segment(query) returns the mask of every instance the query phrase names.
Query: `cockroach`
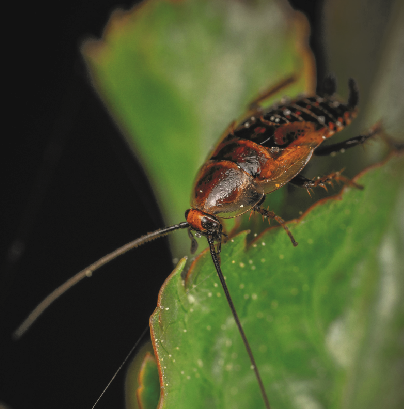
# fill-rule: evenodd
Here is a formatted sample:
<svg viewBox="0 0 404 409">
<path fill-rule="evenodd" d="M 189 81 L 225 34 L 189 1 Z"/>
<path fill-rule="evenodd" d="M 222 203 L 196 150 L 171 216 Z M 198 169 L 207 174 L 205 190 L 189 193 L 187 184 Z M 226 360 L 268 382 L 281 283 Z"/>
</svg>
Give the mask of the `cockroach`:
<svg viewBox="0 0 404 409">
<path fill-rule="evenodd" d="M 221 270 L 219 254 L 225 237 L 222 220 L 237 217 L 247 212 L 258 213 L 266 218 L 273 219 L 282 226 L 294 246 L 298 244 L 282 218 L 272 212 L 261 207 L 266 195 L 289 183 L 309 190 L 317 186 L 325 188 L 334 181 L 339 181 L 359 187 L 338 172 L 315 179 L 308 179 L 301 175 L 303 169 L 313 156 L 333 155 L 363 143 L 379 131 L 377 127 L 366 133 L 348 139 L 339 143 L 323 146 L 323 142 L 348 125 L 357 114 L 359 94 L 356 82 L 350 78 L 348 83 L 349 89 L 348 101 L 344 103 L 335 96 L 336 86 L 335 79 L 330 76 L 324 82 L 322 92 L 317 95 L 299 97 L 288 102 L 284 101 L 269 108 L 263 108 L 260 104 L 295 81 L 295 76 L 290 76 L 267 90 L 252 101 L 246 114 L 241 120 L 231 123 L 218 144 L 197 174 L 192 192 L 191 207 L 185 213 L 186 221 L 151 232 L 123 246 L 100 259 L 74 276 L 54 291 L 32 311 L 28 317 L 15 332 L 15 337 L 20 337 L 49 305 L 68 289 L 110 261 L 134 248 L 179 229 L 187 229 L 191 242 L 191 253 L 195 252 L 197 244 L 194 236 L 205 236 L 209 246 L 211 257 L 233 316 L 246 349 L 267 409 L 270 405 L 254 356 L 241 324 Z"/>
</svg>

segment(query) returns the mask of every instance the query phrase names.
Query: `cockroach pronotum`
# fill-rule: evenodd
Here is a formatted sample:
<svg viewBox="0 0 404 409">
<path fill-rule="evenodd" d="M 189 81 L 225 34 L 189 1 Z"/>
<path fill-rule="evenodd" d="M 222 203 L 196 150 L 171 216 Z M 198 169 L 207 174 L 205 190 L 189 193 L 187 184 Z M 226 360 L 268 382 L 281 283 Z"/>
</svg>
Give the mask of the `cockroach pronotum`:
<svg viewBox="0 0 404 409">
<path fill-rule="evenodd" d="M 347 103 L 343 103 L 335 96 L 336 84 L 331 76 L 324 81 L 322 92 L 314 96 L 302 97 L 267 108 L 261 108 L 261 103 L 295 81 L 295 76 L 290 76 L 261 94 L 249 104 L 249 110 L 242 120 L 232 123 L 226 130 L 223 137 L 199 171 L 195 180 L 191 202 L 191 208 L 185 212 L 186 221 L 149 233 L 123 246 L 102 258 L 80 272 L 54 291 L 32 311 L 28 317 L 15 332 L 15 337 L 20 337 L 53 301 L 78 282 L 113 259 L 136 247 L 179 229 L 187 229 L 191 242 L 191 252 L 196 251 L 196 241 L 194 235 L 206 237 L 213 262 L 235 321 L 250 359 L 266 408 L 271 408 L 254 356 L 242 327 L 221 270 L 219 256 L 223 239 L 226 235 L 223 231 L 222 219 L 235 218 L 247 212 L 256 212 L 267 218 L 276 220 L 285 230 L 294 246 L 298 245 L 282 218 L 272 212 L 261 207 L 266 195 L 280 188 L 288 183 L 308 189 L 319 186 L 324 188 L 334 180 L 355 185 L 338 172 L 316 179 L 308 179 L 300 174 L 313 155 L 332 155 L 363 143 L 379 131 L 377 127 L 366 133 L 336 144 L 321 146 L 323 142 L 347 126 L 356 115 L 359 95 L 355 80 L 349 79 L 349 95 Z"/>
</svg>

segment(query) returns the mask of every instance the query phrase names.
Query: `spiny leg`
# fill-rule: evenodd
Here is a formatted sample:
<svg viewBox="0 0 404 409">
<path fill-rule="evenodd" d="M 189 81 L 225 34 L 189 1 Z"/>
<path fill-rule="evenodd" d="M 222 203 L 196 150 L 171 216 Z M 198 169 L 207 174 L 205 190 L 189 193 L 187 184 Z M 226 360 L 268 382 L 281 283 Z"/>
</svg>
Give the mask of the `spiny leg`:
<svg viewBox="0 0 404 409">
<path fill-rule="evenodd" d="M 264 217 L 275 220 L 281 225 L 288 235 L 293 245 L 296 246 L 298 245 L 292 234 L 286 225 L 285 221 L 279 216 L 278 216 L 272 211 L 270 211 L 258 206 L 255 206 L 252 210 L 256 212 L 261 214 Z"/>
<path fill-rule="evenodd" d="M 343 182 L 344 184 L 360 189 L 364 187 L 352 181 L 346 177 L 342 175 L 342 171 L 339 172 L 335 172 L 325 176 L 312 179 L 309 179 L 299 174 L 289 181 L 291 183 L 299 187 L 305 188 L 310 196 L 310 190 L 316 187 L 321 187 L 327 190 L 327 184 L 333 186 L 333 181 L 339 182 Z"/>
<path fill-rule="evenodd" d="M 321 145 L 313 151 L 316 156 L 326 156 L 330 155 L 333 156 L 337 154 L 338 152 L 342 153 L 351 148 L 360 145 L 364 144 L 367 140 L 376 135 L 381 133 L 382 130 L 380 124 L 376 124 L 370 131 L 362 135 L 350 138 L 348 140 L 338 143 L 330 145 L 324 145 L 326 146 Z"/>
</svg>

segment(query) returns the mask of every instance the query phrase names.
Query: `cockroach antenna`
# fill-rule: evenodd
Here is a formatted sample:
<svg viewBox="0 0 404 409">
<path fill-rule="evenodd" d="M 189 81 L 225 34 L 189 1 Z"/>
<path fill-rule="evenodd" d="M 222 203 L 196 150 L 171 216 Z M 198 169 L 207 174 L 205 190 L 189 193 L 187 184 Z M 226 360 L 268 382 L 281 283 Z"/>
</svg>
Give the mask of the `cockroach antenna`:
<svg viewBox="0 0 404 409">
<path fill-rule="evenodd" d="M 157 230 L 147 234 L 124 245 L 112 252 L 104 256 L 69 279 L 63 284 L 57 288 L 51 293 L 41 302 L 36 306 L 28 316 L 13 333 L 13 338 L 17 340 L 23 336 L 37 319 L 40 317 L 49 306 L 68 290 L 87 277 L 91 277 L 94 272 L 111 261 L 127 252 L 148 242 L 165 236 L 174 231 L 180 229 L 188 228 L 190 226 L 186 221 L 178 224 Z"/>
</svg>

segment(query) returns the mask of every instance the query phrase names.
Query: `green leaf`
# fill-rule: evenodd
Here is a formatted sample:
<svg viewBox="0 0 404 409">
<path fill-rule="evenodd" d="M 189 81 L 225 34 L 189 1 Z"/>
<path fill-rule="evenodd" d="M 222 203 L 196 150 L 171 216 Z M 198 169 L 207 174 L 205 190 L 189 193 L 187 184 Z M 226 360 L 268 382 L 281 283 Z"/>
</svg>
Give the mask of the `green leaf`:
<svg viewBox="0 0 404 409">
<path fill-rule="evenodd" d="M 265 88 L 294 73 L 301 74 L 299 82 L 284 91 L 291 95 L 314 90 L 313 60 L 307 49 L 308 26 L 302 16 L 280 2 L 264 1 L 245 2 L 222 0 L 190 0 L 178 2 L 158 0 L 146 2 L 128 13 L 114 12 L 101 41 L 86 41 L 83 50 L 95 86 L 147 171 L 167 224 L 174 224 L 184 220 L 184 212 L 188 208 L 192 183 L 197 171 L 227 126 L 246 110 L 248 102 Z M 189 239 L 181 248 L 179 242 L 184 240 L 183 235 L 173 235 L 175 254 L 181 256 L 189 252 Z"/>
<path fill-rule="evenodd" d="M 246 248 L 246 233 L 242 232 L 221 248 L 222 269 L 235 305 L 257 361 L 272 407 L 277 408 L 397 408 L 404 402 L 402 390 L 403 347 L 400 337 L 403 328 L 404 312 L 402 297 L 404 289 L 403 264 L 404 232 L 402 210 L 404 206 L 404 160 L 395 158 L 386 165 L 373 169 L 357 181 L 365 186 L 364 190 L 346 188 L 343 194 L 317 205 L 299 222 L 290 226 L 300 245 L 294 249 L 282 228 L 269 229 Z M 180 275 L 186 261 L 181 262 L 175 271 L 166 281 L 160 293 L 158 306 L 151 319 L 151 328 L 163 382 L 163 398 L 160 408 L 260 408 L 264 406 L 249 360 L 226 301 L 209 254 L 205 251 L 191 266 L 185 286 Z"/>
<path fill-rule="evenodd" d="M 138 350 L 127 371 L 127 375 L 125 381 L 126 409 L 156 409 L 160 395 L 160 388 L 157 363 L 153 353 L 153 348 L 150 341 L 149 341 Z"/>
<path fill-rule="evenodd" d="M 160 386 L 158 380 L 158 369 L 155 357 L 151 354 L 147 354 L 144 360 L 142 369 L 140 373 L 141 383 L 141 387 L 138 394 L 142 409 L 153 409 L 157 407 L 158 401 L 157 397 L 159 397 L 160 391 Z"/>
</svg>

